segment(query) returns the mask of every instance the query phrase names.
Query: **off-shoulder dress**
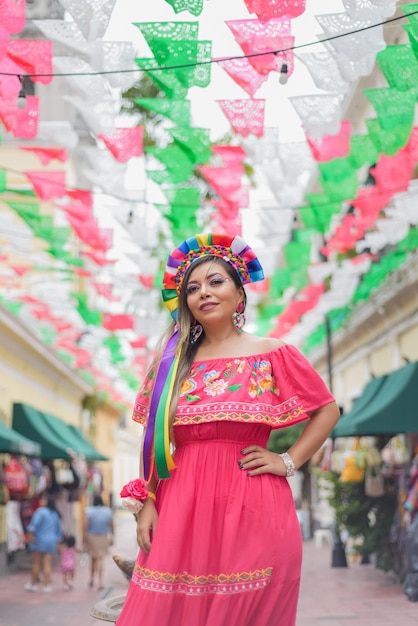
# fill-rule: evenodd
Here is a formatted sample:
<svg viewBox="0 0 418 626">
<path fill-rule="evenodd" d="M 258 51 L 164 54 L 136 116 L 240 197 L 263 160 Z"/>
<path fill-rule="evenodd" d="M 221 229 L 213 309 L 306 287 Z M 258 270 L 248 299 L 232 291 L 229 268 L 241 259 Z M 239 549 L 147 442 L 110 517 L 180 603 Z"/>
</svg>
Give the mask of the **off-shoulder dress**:
<svg viewBox="0 0 418 626">
<path fill-rule="evenodd" d="M 221 358 L 194 362 L 182 389 L 174 426 L 176 468 L 169 479 L 160 481 L 156 502 L 159 518 L 149 555 L 139 552 L 129 590 L 116 626 L 295 626 L 301 568 L 302 540 L 291 491 L 286 478 L 270 474 L 249 477 L 238 465 L 242 450 L 253 444 L 265 446 L 272 430 L 288 426 L 309 418 L 309 413 L 335 400 L 323 380 L 298 349 L 286 344 L 270 352 L 237 358 Z M 137 397 L 133 418 L 146 426 L 148 413 L 150 384 L 147 380 Z"/>
</svg>

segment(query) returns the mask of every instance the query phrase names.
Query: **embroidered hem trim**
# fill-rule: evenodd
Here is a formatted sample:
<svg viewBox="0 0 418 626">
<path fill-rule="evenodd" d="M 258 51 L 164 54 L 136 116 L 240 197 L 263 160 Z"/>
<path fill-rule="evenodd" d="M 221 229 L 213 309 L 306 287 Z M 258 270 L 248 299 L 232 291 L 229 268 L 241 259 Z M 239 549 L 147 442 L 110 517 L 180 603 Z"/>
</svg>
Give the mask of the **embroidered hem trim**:
<svg viewBox="0 0 418 626">
<path fill-rule="evenodd" d="M 187 415 L 177 415 L 175 420 L 174 425 L 189 425 L 206 423 L 219 421 L 264 424 L 272 427 L 285 424 L 287 425 L 292 422 L 296 421 L 300 421 L 301 416 L 306 417 L 306 412 L 302 407 L 298 407 L 287 413 L 274 416 L 269 416 L 264 413 L 257 414 L 255 413 L 250 414 L 237 411 L 230 411 L 209 413 L 206 411 L 202 413 L 198 413 Z"/>
<path fill-rule="evenodd" d="M 293 422 L 297 422 L 308 417 L 307 411 L 296 395 L 279 405 L 274 406 L 254 401 L 248 402 L 219 401 L 211 403 L 206 403 L 203 407 L 199 405 L 182 405 L 178 407 L 174 424 L 183 425 L 219 421 L 229 421 L 247 423 L 259 423 L 268 425 L 272 427 L 286 425 Z M 137 402 L 133 412 L 133 419 L 142 425 L 146 425 L 149 408 Z"/>
<path fill-rule="evenodd" d="M 264 414 L 260 416 L 254 415 L 247 415 L 228 413 L 216 413 L 209 416 L 207 413 L 190 416 L 185 416 L 180 419 L 177 417 L 173 425 L 191 425 L 215 422 L 216 421 L 222 421 L 248 423 L 264 424 L 273 428 L 295 424 L 308 418 L 303 407 L 299 407 L 297 411 L 293 411 L 290 413 L 280 415 L 273 418 L 269 417 Z M 147 417 L 141 414 L 134 413 L 132 419 L 143 426 L 147 427 Z"/>
<path fill-rule="evenodd" d="M 174 574 L 152 570 L 136 565 L 132 577 L 132 582 L 144 589 L 162 593 L 182 593 L 186 595 L 200 596 L 210 594 L 234 594 L 243 592 L 254 591 L 264 588 L 269 584 L 273 570 L 271 567 L 249 571 L 229 574 L 207 575 L 194 576 L 186 572 Z"/>
</svg>

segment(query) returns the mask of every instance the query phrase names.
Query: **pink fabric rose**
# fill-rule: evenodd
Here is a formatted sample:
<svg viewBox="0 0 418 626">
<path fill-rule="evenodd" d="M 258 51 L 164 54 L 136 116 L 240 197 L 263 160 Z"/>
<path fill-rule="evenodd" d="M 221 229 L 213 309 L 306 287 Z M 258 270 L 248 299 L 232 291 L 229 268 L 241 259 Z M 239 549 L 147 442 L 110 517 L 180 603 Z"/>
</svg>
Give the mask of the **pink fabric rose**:
<svg viewBox="0 0 418 626">
<path fill-rule="evenodd" d="M 141 479 L 135 479 L 128 482 L 122 489 L 120 493 L 121 498 L 128 497 L 133 498 L 137 500 L 146 500 L 148 497 L 148 492 L 145 480 Z"/>
<path fill-rule="evenodd" d="M 142 479 L 136 479 L 128 482 L 122 489 L 120 493 L 122 507 L 135 514 L 139 513 L 143 506 L 143 502 L 148 498 L 148 491 L 146 487 L 146 482 Z"/>
</svg>

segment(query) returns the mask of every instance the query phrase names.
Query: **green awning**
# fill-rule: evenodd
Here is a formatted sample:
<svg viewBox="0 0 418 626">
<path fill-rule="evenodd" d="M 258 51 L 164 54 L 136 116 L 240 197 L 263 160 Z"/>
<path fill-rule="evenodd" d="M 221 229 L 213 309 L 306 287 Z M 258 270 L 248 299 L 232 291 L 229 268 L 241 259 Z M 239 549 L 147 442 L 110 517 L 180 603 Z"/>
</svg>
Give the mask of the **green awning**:
<svg viewBox="0 0 418 626">
<path fill-rule="evenodd" d="M 22 454 L 29 456 L 40 456 L 41 452 L 41 448 L 39 444 L 31 440 L 8 427 L 2 422 L 0 420 L 0 453 Z"/>
<path fill-rule="evenodd" d="M 85 457 L 86 461 L 108 461 L 109 459 L 100 452 L 86 439 L 78 428 L 64 422 L 54 415 L 35 409 L 27 404 L 15 404 L 13 407 L 13 425 L 16 430 L 40 443 L 42 450 L 42 458 L 47 460 L 50 459 L 71 459 L 74 452 Z"/>
<path fill-rule="evenodd" d="M 29 405 L 21 403 L 15 403 L 13 406 L 13 429 L 32 440 L 40 444 L 41 450 L 41 458 L 45 460 L 59 459 L 70 460 L 71 458 L 66 441 L 66 432 L 64 427 L 59 435 L 50 428 L 42 413 Z"/>
<path fill-rule="evenodd" d="M 342 415 L 338 423 L 331 434 L 332 438 L 340 437 L 351 436 L 353 425 L 357 418 L 361 420 L 361 416 L 368 407 L 380 390 L 387 377 L 388 376 L 382 376 L 380 377 L 371 379 L 366 385 L 360 396 L 355 400 L 351 409 L 348 413 Z"/>
<path fill-rule="evenodd" d="M 57 459 L 71 460 L 73 453 L 84 456 L 87 461 L 100 460 L 109 460 L 105 456 L 98 452 L 82 434 L 77 427 L 69 425 L 54 415 L 37 410 L 29 405 L 17 402 L 13 406 L 13 428 L 23 435 L 39 443 L 41 448 L 41 458 L 46 460 Z"/>
<path fill-rule="evenodd" d="M 59 436 L 65 435 L 64 436 L 69 449 L 80 455 L 83 455 L 87 461 L 102 460 L 107 460 L 109 459 L 95 449 L 93 445 L 85 438 L 77 427 L 64 423 L 58 418 L 48 413 L 41 413 L 51 430 Z"/>
<path fill-rule="evenodd" d="M 78 440 L 85 450 L 83 453 L 86 459 L 90 461 L 99 460 L 107 461 L 110 459 L 102 454 L 85 438 L 81 432 L 76 426 L 72 425 L 67 425 L 69 430 L 73 433 L 76 439 Z"/>
<path fill-rule="evenodd" d="M 391 435 L 399 433 L 413 433 L 418 432 L 418 417 L 417 413 L 418 391 L 418 362 L 410 363 L 388 375 L 374 380 L 381 381 L 381 384 L 375 383 L 375 391 L 372 395 L 368 389 L 369 401 L 362 403 L 363 408 L 350 412 L 342 417 L 332 433 L 332 437 L 343 436 L 368 435 Z"/>
</svg>

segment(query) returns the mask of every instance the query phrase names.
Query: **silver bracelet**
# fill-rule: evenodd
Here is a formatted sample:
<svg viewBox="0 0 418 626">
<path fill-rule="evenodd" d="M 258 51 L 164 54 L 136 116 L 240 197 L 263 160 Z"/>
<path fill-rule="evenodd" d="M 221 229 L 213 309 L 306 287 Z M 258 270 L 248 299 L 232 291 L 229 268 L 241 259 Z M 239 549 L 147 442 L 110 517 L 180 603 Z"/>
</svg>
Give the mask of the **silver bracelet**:
<svg viewBox="0 0 418 626">
<path fill-rule="evenodd" d="M 294 476 L 295 474 L 295 467 L 294 462 L 292 458 L 289 453 L 285 452 L 286 453 L 279 454 L 279 455 L 282 459 L 285 465 L 286 471 L 286 477 Z"/>
</svg>

